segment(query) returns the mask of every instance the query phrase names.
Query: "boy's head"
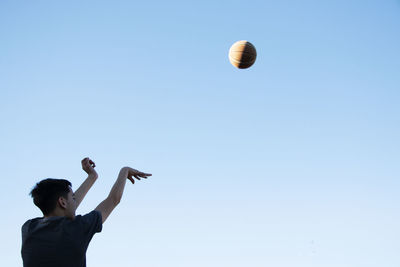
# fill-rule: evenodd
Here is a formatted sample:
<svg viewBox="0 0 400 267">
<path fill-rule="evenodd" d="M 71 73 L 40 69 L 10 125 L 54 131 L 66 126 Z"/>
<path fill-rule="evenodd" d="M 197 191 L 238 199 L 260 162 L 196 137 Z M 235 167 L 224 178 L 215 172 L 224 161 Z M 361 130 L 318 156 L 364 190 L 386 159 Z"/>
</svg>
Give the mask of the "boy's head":
<svg viewBox="0 0 400 267">
<path fill-rule="evenodd" d="M 48 178 L 37 183 L 30 193 L 33 199 L 35 205 L 40 208 L 44 216 L 48 216 L 54 214 L 58 214 L 73 219 L 75 215 L 76 206 L 74 194 L 71 188 L 71 184 L 68 180 L 60 179 L 56 179 Z"/>
</svg>

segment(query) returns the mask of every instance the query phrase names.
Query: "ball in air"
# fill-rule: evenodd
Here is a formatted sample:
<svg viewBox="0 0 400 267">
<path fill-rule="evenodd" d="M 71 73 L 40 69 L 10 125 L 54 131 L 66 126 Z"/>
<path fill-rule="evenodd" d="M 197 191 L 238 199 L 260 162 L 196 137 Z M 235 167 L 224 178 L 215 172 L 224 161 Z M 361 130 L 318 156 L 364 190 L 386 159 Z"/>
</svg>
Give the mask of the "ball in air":
<svg viewBox="0 0 400 267">
<path fill-rule="evenodd" d="M 234 43 L 231 47 L 229 51 L 229 59 L 231 64 L 235 67 L 241 69 L 245 69 L 251 67 L 254 63 L 256 59 L 257 55 L 254 45 L 249 42 L 245 40 L 241 40 Z"/>
</svg>

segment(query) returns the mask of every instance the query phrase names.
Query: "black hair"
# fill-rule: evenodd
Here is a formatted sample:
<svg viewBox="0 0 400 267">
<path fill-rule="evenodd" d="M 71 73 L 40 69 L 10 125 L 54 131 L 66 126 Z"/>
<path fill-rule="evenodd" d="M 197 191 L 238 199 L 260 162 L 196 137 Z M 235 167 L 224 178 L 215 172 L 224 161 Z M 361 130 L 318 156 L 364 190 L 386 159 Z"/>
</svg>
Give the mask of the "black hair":
<svg viewBox="0 0 400 267">
<path fill-rule="evenodd" d="M 51 213 L 56 207 L 57 202 L 59 197 L 67 198 L 69 193 L 71 184 L 68 180 L 62 179 L 57 179 L 49 178 L 43 180 L 36 184 L 30 193 L 33 199 L 34 204 L 42 211 L 45 216 Z"/>
</svg>

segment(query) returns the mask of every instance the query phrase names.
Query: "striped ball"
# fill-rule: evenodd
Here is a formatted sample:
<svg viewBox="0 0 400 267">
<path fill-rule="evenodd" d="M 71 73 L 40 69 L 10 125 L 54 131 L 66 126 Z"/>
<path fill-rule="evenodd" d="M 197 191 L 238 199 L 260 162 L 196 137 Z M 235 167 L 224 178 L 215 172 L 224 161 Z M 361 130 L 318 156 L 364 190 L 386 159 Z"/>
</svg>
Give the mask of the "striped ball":
<svg viewBox="0 0 400 267">
<path fill-rule="evenodd" d="M 244 40 L 236 42 L 232 45 L 229 51 L 229 59 L 231 64 L 236 67 L 240 69 L 244 69 L 248 68 L 254 64 L 257 55 L 255 47 L 249 42 Z"/>
</svg>

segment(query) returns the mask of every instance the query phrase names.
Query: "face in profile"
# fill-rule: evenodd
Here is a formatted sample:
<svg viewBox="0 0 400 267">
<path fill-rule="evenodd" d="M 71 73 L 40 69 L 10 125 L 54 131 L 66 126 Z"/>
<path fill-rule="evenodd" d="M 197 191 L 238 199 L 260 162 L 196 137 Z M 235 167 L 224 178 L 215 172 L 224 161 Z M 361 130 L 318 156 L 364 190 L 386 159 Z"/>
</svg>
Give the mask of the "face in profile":
<svg viewBox="0 0 400 267">
<path fill-rule="evenodd" d="M 76 204 L 75 195 L 71 187 L 67 196 L 67 199 L 63 198 L 64 199 L 63 208 L 65 211 L 65 215 L 67 218 L 74 219 L 75 217 L 76 208 Z"/>
</svg>

